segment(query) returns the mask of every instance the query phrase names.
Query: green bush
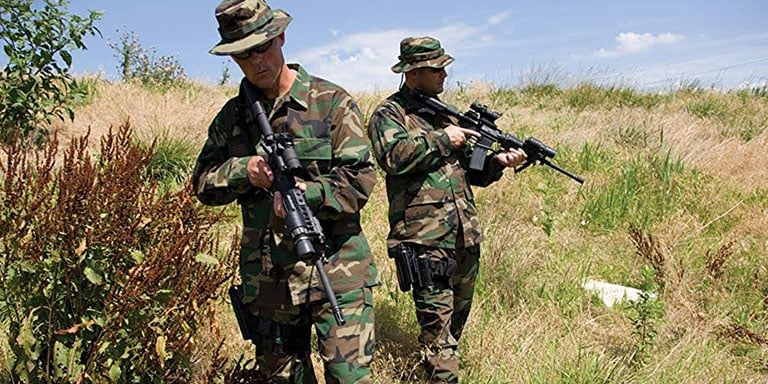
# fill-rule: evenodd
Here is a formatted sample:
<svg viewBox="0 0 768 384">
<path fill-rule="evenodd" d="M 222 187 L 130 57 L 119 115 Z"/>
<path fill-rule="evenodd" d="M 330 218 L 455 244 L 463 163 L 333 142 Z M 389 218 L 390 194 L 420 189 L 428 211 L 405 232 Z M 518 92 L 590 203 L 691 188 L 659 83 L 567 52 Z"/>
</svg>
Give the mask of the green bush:
<svg viewBox="0 0 768 384">
<path fill-rule="evenodd" d="M 124 81 L 134 81 L 138 82 L 148 89 L 153 90 L 163 91 L 186 84 L 186 77 L 183 67 L 175 56 L 158 55 L 156 49 L 143 47 L 135 33 L 128 31 L 121 35 L 119 42 L 107 44 L 115 51 L 115 56 L 118 60 L 118 68 Z"/>
<path fill-rule="evenodd" d="M 34 9 L 32 0 L 0 0 L 0 36 L 8 62 L 0 73 L 0 141 L 8 143 L 17 135 L 25 140 L 30 139 L 39 143 L 48 132 L 39 126 L 44 122 L 50 122 L 53 117 L 73 119 L 72 103 L 84 97 L 83 89 L 69 73 L 72 62 L 72 51 L 86 48 L 83 42 L 84 36 L 100 33 L 94 24 L 102 15 L 92 10 L 86 18 L 66 12 L 67 0 L 45 0 L 42 9 Z"/>
<path fill-rule="evenodd" d="M 212 235 L 212 226 L 221 216 L 202 209 L 189 189 L 159 195 L 144 176 L 153 153 L 134 143 L 127 123 L 115 135 L 111 132 L 102 139 L 98 160 L 93 160 L 87 151 L 87 136 L 73 141 L 64 154 L 62 163 L 57 165 L 56 137 L 42 150 L 29 154 L 17 145 L 5 149 L 7 157 L 0 188 L 0 323 L 9 324 L 8 341 L 14 355 L 12 373 L 16 382 L 188 382 L 191 374 L 190 363 L 195 332 L 209 330 L 213 320 L 209 303 L 233 275 L 234 249 L 219 253 L 219 239 Z"/>
</svg>

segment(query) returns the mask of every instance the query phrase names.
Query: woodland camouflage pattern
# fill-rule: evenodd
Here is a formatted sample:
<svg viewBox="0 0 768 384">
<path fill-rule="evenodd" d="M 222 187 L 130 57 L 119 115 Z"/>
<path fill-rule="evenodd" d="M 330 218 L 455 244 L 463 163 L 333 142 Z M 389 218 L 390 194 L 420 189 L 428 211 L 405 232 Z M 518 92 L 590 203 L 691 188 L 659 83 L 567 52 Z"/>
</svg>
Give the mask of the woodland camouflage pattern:
<svg viewBox="0 0 768 384">
<path fill-rule="evenodd" d="M 367 202 L 376 180 L 359 109 L 349 94 L 334 84 L 309 75 L 299 64 L 288 64 L 297 76 L 288 94 L 272 103 L 259 93 L 258 98 L 264 105 L 274 133 L 290 132 L 304 172 L 296 178 L 306 183 L 305 200 L 321 223 L 326 239 L 328 263 L 324 266 L 347 323 L 338 327 L 326 299 L 313 306 L 305 305 L 325 298 L 313 260 L 300 259 L 289 236 L 283 234 L 284 221 L 274 215 L 271 192 L 250 186 L 245 167 L 253 154 L 266 155 L 260 144 L 260 132 L 241 101 L 242 94 L 228 101 L 210 125 L 207 140 L 198 158 L 192 180 L 198 199 L 206 205 L 222 205 L 237 201 L 241 207 L 243 226 L 240 253 L 240 272 L 243 284 L 244 302 L 259 320 L 254 326 L 263 339 L 256 343 L 259 366 L 270 369 L 270 382 L 281 383 L 303 382 L 300 377 L 315 377 L 311 369 L 302 371 L 310 361 L 295 358 L 310 352 L 310 320 L 317 330 L 320 343 L 335 343 L 326 347 L 333 355 L 323 356 L 327 383 L 368 383 L 374 346 L 373 303 L 371 287 L 378 284 L 377 269 L 360 225 L 360 211 Z M 302 349 L 297 353 L 283 353 L 282 347 L 297 346 Z"/>
<path fill-rule="evenodd" d="M 434 260 L 444 260 L 449 257 L 456 261 L 456 268 L 450 278 L 435 278 L 434 286 L 412 291 L 417 319 L 420 326 L 419 343 L 422 347 L 421 354 L 423 364 L 432 382 L 443 383 L 458 383 L 459 359 L 458 343 L 471 310 L 475 283 L 479 270 L 479 245 L 463 249 L 453 250 L 430 248 L 424 256 Z"/>
<path fill-rule="evenodd" d="M 432 383 L 458 383 L 459 360 L 458 343 L 471 308 L 475 283 L 479 268 L 479 244 L 483 239 L 471 185 L 487 186 L 502 176 L 503 168 L 490 153 L 486 160 L 485 172 L 467 171 L 472 150 L 470 144 L 459 150 L 454 150 L 443 128 L 456 122 L 436 114 L 413 99 L 412 92 L 407 86 L 403 87 L 377 107 L 368 125 L 368 133 L 376 161 L 386 174 L 386 185 L 389 204 L 389 224 L 388 247 L 393 247 L 402 242 L 419 245 L 419 257 L 430 259 L 436 265 L 455 263 L 455 271 L 433 276 L 434 285 L 412 291 L 420 331 L 419 340 L 423 364 Z"/>
<path fill-rule="evenodd" d="M 291 22 L 292 17 L 283 10 L 279 9 L 271 9 L 264 0 L 225 0 L 216 7 L 215 15 L 219 26 L 218 30 L 222 40 L 208 52 L 215 55 L 228 55 L 246 51 L 250 48 L 265 42 L 282 33 Z"/>
<path fill-rule="evenodd" d="M 320 358 L 326 363 L 325 382 L 329 384 L 344 383 L 362 384 L 371 382 L 369 366 L 373 357 L 375 345 L 374 328 L 373 296 L 371 287 L 366 287 L 338 295 L 338 301 L 347 322 L 344 326 L 337 326 L 333 314 L 328 305 L 308 307 L 302 306 L 286 308 L 267 315 L 263 312 L 260 316 L 289 326 L 276 327 L 274 322 L 266 329 L 262 329 L 263 341 L 256 341 L 257 349 L 256 357 L 259 366 L 272 374 L 263 382 L 276 383 L 318 383 L 311 364 L 311 325 L 315 324 L 322 354 Z M 268 354 L 263 352 L 272 347 L 274 352 Z M 278 344 L 276 348 L 265 343 Z"/>
<path fill-rule="evenodd" d="M 489 154 L 484 173 L 466 172 L 472 151 L 469 146 L 462 150 L 455 150 L 451 147 L 448 135 L 441 129 L 453 122 L 425 108 L 411 97 L 411 90 L 405 86 L 377 107 L 368 125 L 368 132 L 376 161 L 386 174 L 386 185 L 389 204 L 389 225 L 388 247 L 392 247 L 404 241 L 428 246 L 452 249 L 469 247 L 480 243 L 483 237 L 477 217 L 478 213 L 470 185 L 487 186 L 501 177 L 503 169 Z"/>
<path fill-rule="evenodd" d="M 263 99 L 274 133 L 289 132 L 294 136 L 295 149 L 304 169 L 301 177 L 306 184 L 305 199 L 324 229 L 327 239 L 329 263 L 324 267 L 337 295 L 360 287 L 377 285 L 377 270 L 360 225 L 360 211 L 367 202 L 376 180 L 358 107 L 349 94 L 331 83 L 308 75 L 301 66 L 293 64 L 292 69 L 297 70 L 298 75 L 288 95 L 273 106 Z M 295 305 L 317 300 L 324 297 L 318 275 L 311 261 L 299 259 L 289 238 L 271 228 L 284 228 L 284 221 L 274 215 L 271 197 L 267 191 L 255 189 L 247 180 L 246 167 L 250 156 L 255 153 L 266 156 L 260 145 L 258 130 L 238 105 L 238 97 L 230 100 L 218 114 L 209 128 L 209 136 L 198 159 L 192 180 L 199 200 L 208 205 L 223 205 L 237 200 L 241 206 L 243 225 L 240 258 L 240 267 L 246 303 L 258 298 L 261 306 L 278 305 L 286 301 Z M 234 116 L 234 124 L 227 124 L 228 116 Z M 256 148 L 249 148 L 247 142 L 253 142 Z"/>
<path fill-rule="evenodd" d="M 411 70 L 424 67 L 439 68 L 443 68 L 455 61 L 453 57 L 445 53 L 438 40 L 431 37 L 409 37 L 403 39 L 400 44 L 400 49 L 399 62 L 390 69 L 396 73 L 400 73 L 407 72 Z"/>
</svg>

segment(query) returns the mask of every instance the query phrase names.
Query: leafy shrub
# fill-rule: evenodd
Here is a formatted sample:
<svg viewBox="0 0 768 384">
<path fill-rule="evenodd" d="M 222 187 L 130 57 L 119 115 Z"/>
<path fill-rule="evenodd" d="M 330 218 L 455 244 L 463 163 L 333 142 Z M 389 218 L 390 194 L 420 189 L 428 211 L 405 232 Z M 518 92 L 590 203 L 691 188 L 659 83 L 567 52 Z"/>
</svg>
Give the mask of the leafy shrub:
<svg viewBox="0 0 768 384">
<path fill-rule="evenodd" d="M 143 47 L 135 33 L 128 31 L 121 35 L 119 42 L 107 44 L 115 51 L 115 56 L 118 60 L 118 68 L 124 81 L 137 81 L 149 89 L 162 91 L 186 84 L 185 70 L 176 56 L 159 55 L 154 47 L 148 49 Z"/>
<path fill-rule="evenodd" d="M 72 107 L 81 107 L 91 105 L 99 95 L 99 89 L 108 82 L 97 75 L 88 75 L 78 79 L 73 85 L 73 89 L 75 92 L 75 96 L 72 103 Z"/>
<path fill-rule="evenodd" d="M 188 382 L 191 372 L 189 367 L 195 331 L 210 329 L 212 319 L 210 300 L 218 295 L 220 286 L 232 277 L 233 249 L 217 258 L 220 240 L 212 235 L 212 226 L 221 216 L 202 209 L 188 189 L 160 195 L 144 177 L 153 152 L 132 144 L 131 131 L 127 123 L 115 134 L 111 132 L 102 139 L 98 160 L 92 160 L 87 151 L 87 137 L 74 140 L 63 155 L 63 164 L 56 165 L 57 141 L 55 136 L 45 148 L 28 154 L 17 145 L 7 148 L 0 193 L 0 322 L 9 324 L 9 344 L 15 356 L 12 374 L 17 382 Z"/>
<path fill-rule="evenodd" d="M 633 327 L 632 335 L 634 340 L 634 350 L 631 357 L 631 361 L 632 365 L 637 366 L 645 364 L 655 345 L 659 332 L 659 327 L 663 324 L 665 311 L 663 302 L 653 297 L 647 292 L 644 291 L 640 293 L 640 300 L 626 303 L 627 316 Z"/>
<path fill-rule="evenodd" d="M 0 141 L 8 143 L 17 135 L 24 139 L 30 138 L 39 143 L 47 132 L 39 126 L 43 122 L 50 122 L 53 117 L 73 119 L 72 102 L 84 97 L 83 89 L 69 73 L 72 62 L 72 50 L 84 49 L 83 36 L 100 33 L 94 24 L 102 15 L 92 10 L 86 18 L 66 12 L 67 0 L 45 0 L 42 9 L 33 9 L 33 0 L 0 0 L 0 36 L 8 63 L 0 72 Z"/>
</svg>

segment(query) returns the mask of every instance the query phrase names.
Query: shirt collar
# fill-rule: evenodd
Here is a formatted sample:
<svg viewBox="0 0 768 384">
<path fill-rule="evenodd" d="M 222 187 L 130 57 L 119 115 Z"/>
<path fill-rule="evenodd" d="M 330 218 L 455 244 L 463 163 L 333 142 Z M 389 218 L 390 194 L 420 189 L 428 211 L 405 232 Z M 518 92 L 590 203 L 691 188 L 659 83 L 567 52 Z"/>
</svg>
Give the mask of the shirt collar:
<svg viewBox="0 0 768 384">
<path fill-rule="evenodd" d="M 287 95 L 291 100 L 299 105 L 306 110 L 308 107 L 307 101 L 309 97 L 311 77 L 301 65 L 296 63 L 288 64 L 289 69 L 296 71 L 297 75 Z"/>
<path fill-rule="evenodd" d="M 408 85 L 403 84 L 399 91 L 403 104 L 402 106 L 408 111 L 412 110 L 416 110 L 422 108 L 423 104 L 414 99 L 414 95 L 415 91 L 407 86 Z"/>
</svg>

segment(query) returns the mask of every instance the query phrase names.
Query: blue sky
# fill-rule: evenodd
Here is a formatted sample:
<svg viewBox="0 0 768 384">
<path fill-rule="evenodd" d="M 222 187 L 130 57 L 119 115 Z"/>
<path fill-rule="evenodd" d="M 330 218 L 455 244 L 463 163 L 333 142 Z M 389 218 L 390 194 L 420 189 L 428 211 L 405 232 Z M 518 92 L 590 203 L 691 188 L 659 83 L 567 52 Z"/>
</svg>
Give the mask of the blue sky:
<svg viewBox="0 0 768 384">
<path fill-rule="evenodd" d="M 565 85 L 586 81 L 651 89 L 666 89 L 679 83 L 689 84 L 694 81 L 705 87 L 736 88 L 747 82 L 760 85 L 768 83 L 768 0 L 729 1 L 596 1 L 439 1 L 435 0 L 339 1 L 273 1 L 269 6 L 286 10 L 294 19 L 287 31 L 284 51 L 288 61 L 301 63 L 312 73 L 356 91 L 394 89 L 401 79 L 388 69 L 397 61 L 399 42 L 405 36 L 433 36 L 440 39 L 448 52 L 458 60 L 449 67 L 448 87 L 475 82 L 490 82 L 500 86 L 517 86 L 532 81 L 553 80 Z M 104 37 L 87 39 L 88 50 L 75 54 L 74 73 L 99 73 L 108 78 L 116 78 L 116 60 L 106 41 L 117 41 L 123 31 L 134 31 L 144 48 L 155 48 L 159 54 L 176 56 L 190 77 L 213 82 L 219 80 L 226 65 L 239 78 L 239 70 L 229 59 L 207 54 L 208 49 L 218 41 L 214 12 L 217 1 L 146 0 L 118 1 L 73 0 L 69 11 L 83 15 L 86 9 L 101 10 L 105 14 L 98 23 Z"/>
</svg>

